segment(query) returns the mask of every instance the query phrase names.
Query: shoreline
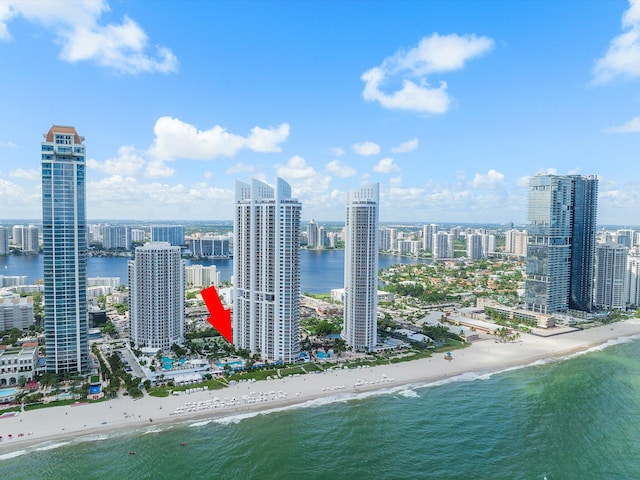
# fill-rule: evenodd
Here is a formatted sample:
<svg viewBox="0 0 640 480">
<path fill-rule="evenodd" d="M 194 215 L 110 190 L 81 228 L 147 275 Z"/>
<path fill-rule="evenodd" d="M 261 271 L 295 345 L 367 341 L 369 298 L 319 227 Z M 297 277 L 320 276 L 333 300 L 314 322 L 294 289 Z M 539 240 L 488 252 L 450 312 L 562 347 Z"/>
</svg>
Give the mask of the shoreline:
<svg viewBox="0 0 640 480">
<path fill-rule="evenodd" d="M 123 432 L 140 433 L 160 425 L 184 424 L 265 413 L 303 407 L 308 404 L 325 398 L 332 402 L 349 400 L 411 388 L 436 385 L 466 374 L 470 375 L 469 380 L 518 368 L 530 367 L 542 360 L 550 361 L 569 358 L 610 342 L 640 335 L 640 319 L 633 319 L 547 338 L 523 334 L 521 341 L 512 343 L 497 343 L 489 337 L 472 343 L 468 348 L 454 351 L 452 360 L 447 360 L 439 354 L 428 358 L 393 364 L 349 369 L 336 369 L 279 379 L 240 383 L 220 390 L 208 390 L 160 398 L 147 396 L 134 401 L 129 397 L 122 397 L 92 404 L 78 404 L 33 410 L 0 419 L 0 458 L 10 458 L 33 446 L 37 450 L 53 448 L 60 443 L 75 441 L 90 441 L 92 437 Z"/>
</svg>

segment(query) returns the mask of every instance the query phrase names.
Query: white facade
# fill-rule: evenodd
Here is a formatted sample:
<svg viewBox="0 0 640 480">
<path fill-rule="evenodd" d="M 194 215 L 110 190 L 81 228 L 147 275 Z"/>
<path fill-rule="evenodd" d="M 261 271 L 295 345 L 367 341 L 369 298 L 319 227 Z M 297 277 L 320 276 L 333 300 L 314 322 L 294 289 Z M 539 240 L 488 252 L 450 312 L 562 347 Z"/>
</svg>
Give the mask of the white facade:
<svg viewBox="0 0 640 480">
<path fill-rule="evenodd" d="M 627 256 L 627 268 L 625 284 L 626 288 L 625 290 L 626 302 L 628 306 L 636 307 L 640 306 L 640 255 L 634 253 Z"/>
<path fill-rule="evenodd" d="M 0 226 L 0 255 L 6 255 L 10 253 L 9 244 L 9 232 L 8 228 Z"/>
<path fill-rule="evenodd" d="M 423 246 L 422 248 L 426 251 L 433 252 L 433 237 L 437 230 L 437 224 L 430 224 L 428 225 L 423 225 Z"/>
<path fill-rule="evenodd" d="M 527 234 L 526 230 L 520 230 L 512 229 L 505 232 L 505 252 L 520 256 L 527 256 Z"/>
<path fill-rule="evenodd" d="M 436 232 L 433 237 L 433 258 L 454 258 L 454 237 L 452 234 L 445 232 Z"/>
<path fill-rule="evenodd" d="M 350 192 L 347 199 L 345 227 L 345 257 L 344 280 L 345 293 L 344 306 L 344 329 L 342 335 L 349 346 L 356 350 L 365 350 L 374 351 L 377 343 L 377 320 L 378 250 L 379 184 L 372 184 Z"/>
<path fill-rule="evenodd" d="M 187 287 L 208 287 L 212 285 L 217 287 L 220 282 L 220 272 L 218 272 L 215 265 L 208 266 L 198 265 L 193 265 L 185 267 L 185 283 Z"/>
<path fill-rule="evenodd" d="M 144 351 L 170 350 L 173 343 L 182 344 L 184 340 L 184 266 L 178 246 L 172 246 L 166 242 L 151 242 L 135 249 L 135 258 L 129 262 L 130 339 L 136 346 Z"/>
<path fill-rule="evenodd" d="M 466 236 L 466 254 L 469 259 L 479 259 L 484 257 L 483 246 L 483 236 L 477 233 L 473 233 Z"/>
<path fill-rule="evenodd" d="M 39 346 L 37 342 L 23 344 L 21 347 L 13 347 L 6 345 L 0 345 L 0 388 L 8 386 L 13 386 L 17 385 L 23 380 L 27 382 L 33 380 L 38 360 L 38 352 Z"/>
<path fill-rule="evenodd" d="M 27 330 L 34 322 L 33 297 L 17 297 L 0 297 L 0 330 L 10 330 L 13 328 L 17 328 L 21 330 Z"/>
<path fill-rule="evenodd" d="M 15 225 L 12 230 L 13 236 L 13 244 L 17 246 L 22 250 L 28 252 L 39 252 L 39 230 L 37 226 L 33 225 L 23 226 L 25 225 Z"/>
<path fill-rule="evenodd" d="M 258 354 L 263 358 L 273 361 L 294 362 L 300 357 L 300 320 L 299 307 L 300 285 L 300 228 L 301 204 L 291 197 L 291 186 L 278 177 L 275 190 L 271 186 L 254 179 L 250 185 L 242 182 L 235 182 L 234 239 L 233 342 L 236 347 L 247 349 L 253 354 Z"/>
<path fill-rule="evenodd" d="M 596 270 L 595 293 L 595 306 L 601 308 L 621 310 L 626 308 L 625 286 L 625 282 L 627 263 L 627 247 L 616 243 L 609 243 L 596 246 Z"/>
</svg>

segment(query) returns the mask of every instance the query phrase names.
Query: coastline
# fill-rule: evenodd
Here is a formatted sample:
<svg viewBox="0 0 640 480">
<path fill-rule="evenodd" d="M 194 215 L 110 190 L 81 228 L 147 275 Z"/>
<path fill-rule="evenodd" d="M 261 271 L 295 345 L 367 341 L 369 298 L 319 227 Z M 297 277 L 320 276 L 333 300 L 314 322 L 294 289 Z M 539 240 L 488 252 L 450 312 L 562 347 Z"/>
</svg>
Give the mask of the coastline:
<svg viewBox="0 0 640 480">
<path fill-rule="evenodd" d="M 547 338 L 524 334 L 518 343 L 497 343 L 489 337 L 471 344 L 468 348 L 453 352 L 453 360 L 446 360 L 440 353 L 428 358 L 395 364 L 353 369 L 337 369 L 320 373 L 253 382 L 242 382 L 221 390 L 203 391 L 161 398 L 146 396 L 139 400 L 123 397 L 98 403 L 45 408 L 20 413 L 15 416 L 0 418 L 0 459 L 19 455 L 27 448 L 46 449 L 71 441 L 89 441 L 103 435 L 124 432 L 141 432 L 160 425 L 215 421 L 231 417 L 249 416 L 281 409 L 296 408 L 321 401 L 340 401 L 444 382 L 463 375 L 470 380 L 483 376 L 532 365 L 536 362 L 567 358 L 617 340 L 640 335 L 640 318 Z"/>
</svg>

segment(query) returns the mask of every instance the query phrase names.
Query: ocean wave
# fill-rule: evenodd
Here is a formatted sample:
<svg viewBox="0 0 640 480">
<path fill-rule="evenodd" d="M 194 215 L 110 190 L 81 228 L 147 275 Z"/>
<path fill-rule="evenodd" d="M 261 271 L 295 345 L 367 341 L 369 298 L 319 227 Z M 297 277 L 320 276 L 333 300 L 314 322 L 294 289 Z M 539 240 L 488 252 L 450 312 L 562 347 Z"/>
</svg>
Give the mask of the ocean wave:
<svg viewBox="0 0 640 480">
<path fill-rule="evenodd" d="M 144 435 L 151 434 L 161 433 L 162 431 L 163 430 L 157 427 L 150 427 L 152 428 L 145 429 L 143 432 Z"/>
<path fill-rule="evenodd" d="M 17 451 L 11 452 L 4 454 L 0 455 L 0 461 L 9 459 L 19 457 L 28 453 L 27 450 L 19 450 Z"/>
<path fill-rule="evenodd" d="M 406 398 L 419 398 L 419 394 L 414 390 L 408 389 L 406 389 L 399 392 L 398 391 L 398 395 L 400 395 Z"/>
<path fill-rule="evenodd" d="M 199 427 L 207 425 L 211 423 L 213 421 L 211 420 L 204 420 L 206 421 L 202 421 L 190 424 L 189 427 Z"/>
<path fill-rule="evenodd" d="M 62 447 L 70 444 L 72 442 L 59 442 L 54 444 L 46 445 L 42 446 L 34 449 L 34 451 L 47 451 Z"/>
</svg>

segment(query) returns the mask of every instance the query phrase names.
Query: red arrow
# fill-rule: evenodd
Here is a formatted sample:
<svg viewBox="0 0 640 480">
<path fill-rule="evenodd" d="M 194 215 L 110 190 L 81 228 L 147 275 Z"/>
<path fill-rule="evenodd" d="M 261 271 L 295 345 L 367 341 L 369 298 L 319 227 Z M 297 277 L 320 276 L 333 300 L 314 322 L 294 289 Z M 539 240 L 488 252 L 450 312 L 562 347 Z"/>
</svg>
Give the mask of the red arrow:
<svg viewBox="0 0 640 480">
<path fill-rule="evenodd" d="M 207 320 L 228 342 L 233 343 L 232 336 L 231 311 L 223 307 L 214 285 L 201 291 L 202 297 L 211 315 Z"/>
</svg>

